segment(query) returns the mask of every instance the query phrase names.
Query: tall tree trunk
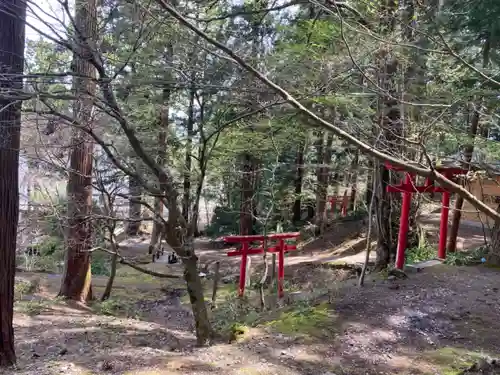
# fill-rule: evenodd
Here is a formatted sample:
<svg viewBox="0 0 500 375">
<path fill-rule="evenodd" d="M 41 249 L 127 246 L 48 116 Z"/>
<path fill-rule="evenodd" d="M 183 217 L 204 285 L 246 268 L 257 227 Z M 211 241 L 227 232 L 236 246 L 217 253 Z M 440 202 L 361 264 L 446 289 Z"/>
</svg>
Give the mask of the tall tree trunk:
<svg viewBox="0 0 500 375">
<path fill-rule="evenodd" d="M 199 234 L 198 227 L 198 223 L 200 204 L 201 196 L 203 188 L 204 181 L 206 174 L 206 166 L 201 169 L 200 174 L 201 172 L 195 194 L 193 207 L 190 221 L 188 221 L 189 226 L 190 234 L 197 235 Z M 208 217 L 207 219 L 207 225 L 209 224 Z M 207 217 L 208 215 L 208 209 L 207 211 Z"/>
<path fill-rule="evenodd" d="M 323 170 L 324 150 L 324 132 L 318 132 L 316 141 L 314 143 L 316 150 L 316 161 L 317 165 L 316 170 L 316 181 L 315 198 L 316 202 L 315 209 L 315 223 L 320 233 L 322 229 L 323 213 L 326 208 L 326 200 L 324 203 L 322 197 L 326 193 L 325 186 L 322 179 L 324 174 Z"/>
<path fill-rule="evenodd" d="M 366 183 L 365 204 L 368 210 L 372 201 L 373 189 L 373 182 L 375 171 L 373 167 L 373 161 L 369 159 L 368 163 L 368 167 L 366 173 Z M 376 207 L 373 204 L 372 207 Z"/>
<path fill-rule="evenodd" d="M 118 259 L 118 254 L 119 250 L 116 244 L 115 232 L 116 228 L 116 222 L 110 219 L 105 226 L 105 237 L 110 238 L 105 242 L 108 242 L 108 245 L 113 253 L 111 260 L 111 264 L 110 273 L 105 289 L 101 297 L 101 301 L 105 301 L 110 297 L 114 281 L 116 275 Z M 111 217 L 115 216 L 114 201 L 110 196 L 102 192 L 101 196 L 103 211 L 106 216 Z M 104 185 L 100 187 L 104 189 Z"/>
<path fill-rule="evenodd" d="M 253 211 L 254 213 L 253 205 L 254 201 L 253 197 L 254 193 L 253 187 L 254 163 L 252 155 L 246 152 L 243 156 L 243 171 L 241 179 L 241 191 L 240 214 L 240 235 L 248 235 L 252 234 L 253 226 Z"/>
<path fill-rule="evenodd" d="M 111 260 L 111 264 L 110 273 L 105 289 L 101 298 L 101 302 L 106 300 L 110 297 L 116 274 L 118 258 L 118 249 L 116 245 L 113 245 L 112 248 L 113 254 Z"/>
<path fill-rule="evenodd" d="M 377 237 L 376 260 L 376 269 L 382 269 L 387 267 L 391 260 L 391 256 L 395 251 L 393 244 L 391 229 L 391 202 L 389 193 L 386 190 L 390 182 L 390 174 L 384 164 L 376 161 L 377 165 L 377 170 L 373 177 L 375 180 L 375 188 L 372 194 L 375 194 L 374 200 L 375 204 L 373 208 L 376 221 Z"/>
<path fill-rule="evenodd" d="M 158 163 L 164 168 L 166 161 L 167 138 L 169 122 L 169 115 L 171 91 L 169 86 L 163 89 L 162 98 L 163 102 L 160 114 L 160 123 L 158 135 L 158 150 L 157 148 Z M 153 227 L 150 242 L 148 249 L 148 254 L 155 254 L 158 246 L 161 245 L 162 234 L 164 230 L 162 222 L 158 220 L 158 216 L 163 217 L 164 213 L 164 205 L 161 198 L 156 197 L 154 201 L 155 219 L 153 223 Z M 173 51 L 172 45 L 168 45 L 168 50 L 167 63 L 172 59 Z M 160 186 L 161 186 L 166 182 L 159 180 Z"/>
<path fill-rule="evenodd" d="M 128 224 L 126 229 L 129 236 L 137 236 L 141 225 L 142 206 L 140 202 L 134 201 L 135 200 L 140 200 L 142 197 L 142 185 L 135 179 L 129 176 L 129 194 L 131 198 L 129 201 L 129 219 L 131 220 Z"/>
<path fill-rule="evenodd" d="M 317 170 L 317 181 L 316 204 L 316 224 L 319 229 L 319 235 L 323 234 L 324 232 L 327 219 L 326 210 L 327 197 L 329 177 L 330 170 L 329 165 L 331 161 L 333 139 L 333 135 L 329 133 L 327 134 L 322 133 L 318 141 L 317 146 L 318 146 L 317 151 L 318 161 L 320 165 Z M 326 146 L 323 142 L 326 135 Z"/>
<path fill-rule="evenodd" d="M 194 204 L 192 209 L 192 213 L 189 224 L 189 228 L 188 235 L 195 235 L 199 234 L 198 227 L 198 220 L 199 216 L 200 202 L 208 164 L 206 158 L 207 144 L 205 143 L 201 145 L 199 155 L 199 165 L 200 175 L 198 180 L 194 198 Z M 207 226 L 209 223 L 209 216 L 208 209 L 209 208 L 205 207 L 207 216 L 206 220 Z M 203 113 L 203 105 L 200 109 L 202 115 Z"/>
<path fill-rule="evenodd" d="M 92 192 L 93 142 L 89 135 L 74 128 L 72 136 L 72 145 L 70 163 L 70 171 L 67 189 L 68 195 L 68 233 L 67 237 L 65 266 L 59 296 L 79 301 L 85 302 L 91 298 L 91 256 L 88 251 L 92 246 L 92 233 L 90 219 L 92 212 Z M 96 89 L 96 70 L 90 61 L 93 55 L 91 48 L 97 40 L 97 0 L 77 0 L 75 4 L 75 42 L 77 51 L 73 58 L 74 78 L 74 89 L 77 99 L 74 104 L 74 116 L 82 126 L 91 128 L 93 124 L 93 102 Z"/>
<path fill-rule="evenodd" d="M 488 264 L 496 266 L 500 266 L 500 221 L 496 221 L 492 229 L 491 236 L 491 244 L 490 249 L 487 255 L 486 260 Z M 496 212 L 500 213 L 500 204 L 498 204 Z"/>
<path fill-rule="evenodd" d="M 198 345 L 206 345 L 212 337 L 213 333 L 206 306 L 204 299 L 203 287 L 199 273 L 197 263 L 198 259 L 194 250 L 193 241 L 192 237 L 185 238 L 179 236 L 179 232 L 175 226 L 170 224 L 172 222 L 178 222 L 173 213 L 169 219 L 169 224 L 167 227 L 166 235 L 168 243 L 175 249 L 177 253 L 182 259 L 184 267 L 184 279 L 185 279 L 194 317 L 197 342 Z"/>
<path fill-rule="evenodd" d="M 0 367 L 10 366 L 15 364 L 16 359 L 14 347 L 13 314 L 16 245 L 19 209 L 19 156 L 21 121 L 21 102 L 16 102 L 0 99 L 0 152 L 0 307 Z M 0 9 L 0 90 L 14 91 L 23 89 L 22 77 L 24 64 L 24 44 L 26 8 L 26 2 L 19 0 L 1 0 Z"/>
<path fill-rule="evenodd" d="M 164 206 L 162 200 L 159 198 L 154 198 L 154 218 L 152 232 L 150 242 L 148 249 L 148 254 L 155 254 L 160 242 L 163 229 L 163 225 L 157 216 L 164 217 Z M 153 260 L 154 262 L 154 257 Z"/>
<path fill-rule="evenodd" d="M 396 78 L 399 66 L 397 58 L 393 51 L 382 48 L 377 53 L 377 64 L 379 68 L 378 77 L 379 84 L 389 95 L 382 93 L 379 99 L 378 116 L 378 129 L 381 133 L 381 139 L 390 152 L 397 154 L 402 151 L 398 137 L 403 135 L 402 119 L 398 101 L 394 98 L 398 97 Z M 386 267 L 395 256 L 396 246 L 393 236 L 393 218 L 390 211 L 396 206 L 396 199 L 385 190 L 390 183 L 391 176 L 384 164 L 379 162 L 377 167 L 376 180 L 374 215 L 377 223 L 376 229 L 378 233 L 376 255 L 376 268 L 381 269 Z M 382 6 L 381 27 L 384 33 L 390 34 L 393 32 L 396 19 L 397 1 L 393 0 L 386 0 Z"/>
<path fill-rule="evenodd" d="M 196 89 L 193 85 L 190 90 L 189 98 L 189 102 L 187 126 L 187 135 L 185 155 L 185 160 L 183 182 L 183 195 L 182 214 L 187 223 L 189 221 L 190 216 L 191 194 L 191 169 L 192 159 L 193 141 L 194 119 L 194 102 L 196 93 Z M 192 77 L 193 83 L 195 77 Z M 196 223 L 192 223 L 192 225 L 196 225 Z"/>
<path fill-rule="evenodd" d="M 301 142 L 298 146 L 296 153 L 296 163 L 295 161 L 296 168 L 295 183 L 294 181 L 295 187 L 295 199 L 293 209 L 293 222 L 296 223 L 301 220 L 301 212 L 302 190 L 304 170 L 304 154 L 305 142 L 303 143 Z"/>
<path fill-rule="evenodd" d="M 356 149 L 355 152 L 354 158 L 351 165 L 351 177 L 350 181 L 351 185 L 351 193 L 349 205 L 349 210 L 353 212 L 356 208 L 357 189 L 357 185 L 359 166 L 359 149 Z"/>
<path fill-rule="evenodd" d="M 377 175 L 373 177 L 377 179 L 376 188 L 374 192 L 378 196 L 375 198 L 376 204 L 374 210 L 377 223 L 378 236 L 377 240 L 376 261 L 376 268 L 381 269 L 387 267 L 392 260 L 395 259 L 397 242 L 397 236 L 396 236 L 399 220 L 400 202 L 399 198 L 387 192 L 387 187 L 391 184 L 395 184 L 396 180 L 391 178 L 391 174 L 382 162 L 378 162 Z M 400 119 L 400 109 L 395 100 L 385 98 L 384 103 L 383 117 L 381 120 L 383 132 L 383 138 L 386 144 L 391 148 L 393 153 L 400 153 L 401 149 L 395 136 L 402 136 L 402 129 Z"/>
</svg>

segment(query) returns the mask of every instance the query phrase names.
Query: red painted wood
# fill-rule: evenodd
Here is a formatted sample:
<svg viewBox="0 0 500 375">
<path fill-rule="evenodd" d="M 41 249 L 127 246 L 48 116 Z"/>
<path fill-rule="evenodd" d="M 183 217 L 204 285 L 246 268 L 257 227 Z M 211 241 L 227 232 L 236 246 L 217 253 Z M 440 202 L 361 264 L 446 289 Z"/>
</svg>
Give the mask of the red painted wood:
<svg viewBox="0 0 500 375">
<path fill-rule="evenodd" d="M 441 215 L 440 232 L 439 239 L 438 254 L 438 258 L 442 259 L 446 259 L 446 246 L 447 238 L 448 222 L 448 218 L 450 202 L 450 192 L 443 192 L 442 197 L 442 206 Z"/>
<path fill-rule="evenodd" d="M 247 255 L 252 255 L 265 253 L 263 248 L 249 248 L 247 251 Z M 226 253 L 228 257 L 240 256 L 244 253 L 240 250 L 236 250 L 234 251 L 230 251 Z M 295 250 L 297 249 L 296 245 L 293 245 L 285 244 L 285 252 Z M 275 247 L 269 247 L 267 251 L 267 252 L 272 253 L 280 252 L 279 251 L 279 245 Z"/>
<path fill-rule="evenodd" d="M 409 214 L 411 205 L 411 194 L 416 192 L 421 193 L 443 193 L 442 199 L 441 220 L 438 253 L 438 257 L 442 259 L 446 259 L 446 247 L 448 223 L 450 192 L 446 189 L 440 186 L 436 186 L 431 178 L 427 177 L 423 186 L 415 186 L 413 176 L 406 172 L 404 181 L 401 185 L 389 186 L 386 188 L 387 192 L 403 193 L 403 198 L 400 221 L 400 229 L 398 237 L 398 244 L 396 260 L 396 268 L 402 269 L 404 266 L 404 255 L 407 243 L 408 225 Z M 458 175 L 466 174 L 468 171 L 458 167 L 442 167 L 434 169 L 439 173 L 443 174 L 446 178 L 451 179 Z M 385 166 L 389 170 L 403 171 L 403 168 L 393 166 L 386 161 Z"/>
<path fill-rule="evenodd" d="M 242 257 L 240 267 L 239 289 L 238 293 L 241 298 L 244 294 L 245 285 L 246 277 L 246 269 L 247 263 L 248 249 L 249 245 L 248 242 L 244 242 L 243 241 L 241 253 L 242 251 Z"/>
<path fill-rule="evenodd" d="M 278 249 L 279 247 L 278 262 L 278 295 L 281 299 L 284 295 L 284 263 L 285 243 L 283 239 L 280 239 Z"/>
<path fill-rule="evenodd" d="M 407 238 L 409 227 L 409 217 L 411 206 L 411 199 L 412 193 L 409 191 L 405 191 L 403 194 L 402 205 L 401 210 L 400 225 L 398 237 L 398 242 L 396 258 L 396 269 L 403 269 L 405 261 L 405 252 L 407 244 Z M 412 185 L 413 178 L 408 174 L 406 174 L 405 179 L 405 185 Z"/>
<path fill-rule="evenodd" d="M 328 200 L 330 204 L 330 208 L 333 213 L 335 212 L 336 205 L 336 201 L 337 201 L 336 197 L 329 197 Z"/>
<path fill-rule="evenodd" d="M 347 190 L 344 193 L 342 203 L 342 209 L 341 207 L 342 212 L 342 216 L 344 216 L 344 218 L 347 214 L 348 199 Z"/>
<path fill-rule="evenodd" d="M 424 193 L 433 193 L 431 192 L 437 193 L 447 191 L 446 189 L 440 187 L 432 186 L 418 186 L 401 184 L 401 185 L 388 186 L 386 189 L 387 192 L 392 192 L 401 193 L 408 192 L 417 193 L 415 192 Z"/>
<path fill-rule="evenodd" d="M 255 241 L 262 241 L 262 246 L 264 240 L 273 241 L 278 241 L 278 245 L 267 247 L 266 251 L 272 253 L 278 252 L 278 257 L 279 261 L 278 268 L 278 295 L 283 298 L 284 271 L 284 253 L 289 251 L 296 250 L 297 246 L 294 244 L 288 244 L 284 241 L 287 239 L 296 239 L 300 236 L 300 232 L 291 232 L 289 233 L 279 233 L 266 236 L 259 235 L 237 236 L 228 236 L 224 238 L 224 241 L 231 243 L 242 243 L 242 249 L 229 251 L 227 253 L 227 257 L 241 256 L 239 287 L 239 295 L 241 298 L 244 294 L 246 274 L 247 258 L 250 255 L 260 254 L 264 253 L 264 246 L 251 248 L 250 246 L 250 242 Z"/>
</svg>

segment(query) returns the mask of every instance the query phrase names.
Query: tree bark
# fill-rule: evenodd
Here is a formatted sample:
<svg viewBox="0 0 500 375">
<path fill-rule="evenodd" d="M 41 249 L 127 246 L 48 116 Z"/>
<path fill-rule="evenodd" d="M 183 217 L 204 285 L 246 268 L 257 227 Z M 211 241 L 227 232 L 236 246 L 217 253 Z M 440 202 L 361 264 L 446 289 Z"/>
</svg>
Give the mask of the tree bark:
<svg viewBox="0 0 500 375">
<path fill-rule="evenodd" d="M 169 115 L 171 91 L 170 87 L 164 87 L 162 96 L 163 102 L 160 114 L 160 123 L 158 135 L 158 145 L 157 156 L 158 164 L 165 168 L 166 161 L 167 137 L 169 122 Z M 154 207 L 156 219 L 154 220 L 150 243 L 148 249 L 148 253 L 154 255 L 161 240 L 164 229 L 162 223 L 158 220 L 158 216 L 163 217 L 164 211 L 164 205 L 160 197 L 155 197 L 154 202 Z M 166 58 L 169 62 L 173 57 L 173 48 L 171 44 L 167 48 L 168 50 Z M 165 184 L 164 177 L 160 177 L 159 185 L 161 186 Z"/>
<path fill-rule="evenodd" d="M 13 316 L 16 245 L 19 210 L 19 157 L 21 118 L 21 102 L 16 102 L 0 99 L 0 162 L 0 310 L 0 367 L 10 366 L 15 364 L 16 359 L 14 345 Z M 0 90 L 22 90 L 23 86 L 21 77 L 23 73 L 24 59 L 26 2 L 19 0 L 3 0 L 0 5 Z"/>
<path fill-rule="evenodd" d="M 375 268 L 380 269 L 386 268 L 389 264 L 391 260 L 391 256 L 395 251 L 393 244 L 391 233 L 391 204 L 390 197 L 386 190 L 389 183 L 390 174 L 384 164 L 379 162 L 375 162 L 377 166 L 374 178 L 376 182 L 372 194 L 374 194 L 375 204 L 373 208 L 376 222 L 377 238 L 376 259 Z"/>
<path fill-rule="evenodd" d="M 163 224 L 159 221 L 158 216 L 163 218 L 164 214 L 164 206 L 162 200 L 159 198 L 154 198 L 154 214 L 155 220 L 153 221 L 153 225 L 151 237 L 150 242 L 148 249 L 148 254 L 155 254 L 158 246 L 159 242 L 161 242 L 161 236 L 163 229 Z M 153 259 L 154 262 L 154 256 Z"/>
<path fill-rule="evenodd" d="M 398 85 L 396 81 L 399 65 L 396 54 L 391 50 L 381 48 L 377 53 L 378 83 L 389 95 L 380 94 L 378 108 L 377 131 L 380 131 L 380 137 L 391 154 L 399 154 L 403 151 L 398 138 L 403 135 L 403 130 L 400 106 L 395 97 L 398 97 Z M 373 193 L 376 194 L 374 212 L 377 224 L 377 230 L 376 269 L 386 268 L 395 256 L 396 248 L 392 234 L 392 228 L 393 224 L 391 214 L 395 198 L 385 190 L 390 183 L 391 175 L 383 163 L 379 162 L 376 170 L 376 187 Z M 382 4 L 380 25 L 383 29 L 383 33 L 391 34 L 394 30 L 396 20 L 397 2 L 393 0 L 387 0 Z"/>
<path fill-rule="evenodd" d="M 131 220 L 128 224 L 126 229 L 129 236 L 137 236 L 141 225 L 140 219 L 142 214 L 142 204 L 136 201 L 142 199 L 142 186 L 137 180 L 132 177 L 129 177 L 129 194 L 131 198 L 129 202 L 129 217 Z"/>
<path fill-rule="evenodd" d="M 187 223 L 189 222 L 190 216 L 191 194 L 191 166 L 192 162 L 191 155 L 193 148 L 193 141 L 194 119 L 194 103 L 196 91 L 195 87 L 191 87 L 189 97 L 188 119 L 187 122 L 187 137 L 185 155 L 185 160 L 183 182 L 183 195 L 182 214 Z M 196 222 L 191 224 L 196 225 Z M 192 77 L 193 81 L 194 83 L 194 77 Z"/>
<path fill-rule="evenodd" d="M 212 330 L 204 298 L 203 287 L 197 265 L 198 258 L 195 253 L 194 248 L 193 237 L 184 238 L 179 231 L 169 223 L 166 234 L 167 241 L 181 258 L 184 266 L 184 279 L 185 279 L 194 317 L 197 342 L 199 346 L 207 345 L 212 337 Z M 177 223 L 177 218 L 168 218 Z"/>
<path fill-rule="evenodd" d="M 207 152 L 207 143 L 205 143 L 200 147 L 199 162 L 199 171 L 200 175 L 197 184 L 194 200 L 194 204 L 192 209 L 191 222 L 188 221 L 189 228 L 188 231 L 188 236 L 199 234 L 198 229 L 198 223 L 200 203 L 204 183 L 208 164 L 206 150 Z M 207 226 L 209 223 L 209 218 L 208 207 L 205 207 L 207 216 L 206 220 Z M 202 115 L 204 110 L 202 105 L 202 107 L 200 110 Z"/>
<path fill-rule="evenodd" d="M 301 220 L 301 206 L 302 196 L 301 198 L 304 170 L 304 150 L 305 144 L 301 143 L 298 147 L 296 154 L 296 162 L 295 191 L 295 198 L 293 210 L 293 222 L 296 223 Z"/>
<path fill-rule="evenodd" d="M 373 190 L 373 182 L 375 175 L 376 171 L 373 167 L 375 162 L 373 160 L 369 160 L 366 175 L 366 186 L 367 184 L 365 195 L 365 204 L 367 208 L 369 207 L 372 200 Z"/>
<path fill-rule="evenodd" d="M 393 228 L 397 228 L 397 222 L 393 222 L 394 217 L 399 217 L 399 215 L 391 215 L 391 211 L 398 206 L 398 199 L 387 192 L 387 188 L 392 182 L 390 173 L 383 163 L 378 162 L 376 180 L 376 188 L 374 192 L 377 195 L 375 199 L 376 203 L 374 209 L 374 213 L 377 223 L 377 232 L 376 269 L 382 269 L 387 267 L 396 254 L 396 244 Z M 396 101 L 384 98 L 382 112 L 380 122 L 382 125 L 382 132 L 385 142 L 393 153 L 401 152 L 395 135 L 402 135 L 400 111 Z"/>
<path fill-rule="evenodd" d="M 243 156 L 243 171 L 241 179 L 241 191 L 240 214 L 240 235 L 248 235 L 252 234 L 253 224 L 253 211 L 254 213 L 253 204 L 254 202 L 253 197 L 254 193 L 253 189 L 254 167 L 253 156 L 246 152 Z"/>
<path fill-rule="evenodd" d="M 118 247 L 116 243 L 115 233 L 116 227 L 116 221 L 112 220 L 108 220 L 106 223 L 104 228 L 105 232 L 105 240 L 108 244 L 111 249 L 112 253 L 110 275 L 106 284 L 106 286 L 101 298 L 101 301 L 105 301 L 110 297 L 116 274 L 118 260 L 119 256 L 118 251 L 119 251 Z M 102 191 L 101 192 L 101 198 L 103 210 L 104 215 L 111 217 L 115 217 L 114 200 L 110 194 L 104 192 L 105 186 L 101 184 Z"/>
<path fill-rule="evenodd" d="M 354 158 L 351 165 L 351 193 L 349 205 L 349 211 L 353 211 L 356 209 L 357 187 L 358 178 L 359 164 L 359 149 L 356 149 Z M 371 204 L 371 200 L 370 198 L 370 202 Z"/>
<path fill-rule="evenodd" d="M 101 302 L 106 300 L 110 297 L 116 274 L 118 258 L 118 250 L 116 246 L 112 246 L 112 251 L 115 253 L 112 255 L 111 264 L 110 275 L 106 284 L 106 285 L 105 289 L 101 298 Z"/>
<path fill-rule="evenodd" d="M 489 265 L 500 266 L 500 221 L 495 221 L 491 234 L 491 244 L 490 249 L 487 255 L 486 260 Z M 500 204 L 497 207 L 497 212 L 500 212 Z"/>
<path fill-rule="evenodd" d="M 93 142 L 90 136 L 74 127 L 72 137 L 72 148 L 70 160 L 70 171 L 67 189 L 68 195 L 68 233 L 67 237 L 65 266 L 59 295 L 66 298 L 84 302 L 88 301 L 91 297 L 91 255 L 89 251 L 92 246 L 92 233 L 90 219 L 92 211 L 92 194 Z M 96 90 L 96 71 L 91 61 L 93 57 L 92 46 L 97 39 L 97 0 L 77 0 L 75 4 L 75 36 L 76 52 L 73 57 L 74 81 L 74 88 L 75 94 L 78 98 L 74 104 L 74 115 L 83 126 L 91 128 L 93 120 L 93 96 Z"/>
<path fill-rule="evenodd" d="M 333 137 L 333 135 L 329 133 L 327 134 L 321 133 L 320 139 L 317 144 L 317 158 L 320 165 L 317 169 L 317 181 L 316 204 L 316 224 L 319 229 L 319 233 L 321 236 L 324 232 L 327 220 L 326 207 L 328 187 L 330 169 L 329 165 L 331 161 Z M 326 135 L 326 144 L 323 142 Z"/>
</svg>

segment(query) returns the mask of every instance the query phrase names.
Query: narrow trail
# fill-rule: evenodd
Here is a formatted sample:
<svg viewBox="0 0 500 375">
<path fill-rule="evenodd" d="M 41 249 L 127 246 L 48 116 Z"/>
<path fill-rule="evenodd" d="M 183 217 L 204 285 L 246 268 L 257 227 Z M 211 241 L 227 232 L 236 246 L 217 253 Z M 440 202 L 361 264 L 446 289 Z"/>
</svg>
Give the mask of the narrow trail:
<svg viewBox="0 0 500 375">
<path fill-rule="evenodd" d="M 113 297 L 118 305 L 110 304 L 121 315 L 108 317 L 107 312 L 84 311 L 65 305 L 22 301 L 28 309 L 39 309 L 36 314 L 19 311 L 15 315 L 16 347 L 19 357 L 19 366 L 15 375 L 89 374 L 138 375 L 162 374 L 223 375 L 263 374 L 316 375 L 347 374 L 352 375 L 399 374 L 404 375 L 449 373 L 442 369 L 440 351 L 453 350 L 452 363 L 471 351 L 494 354 L 500 352 L 498 309 L 500 305 L 498 286 L 500 274 L 494 270 L 475 267 L 453 267 L 441 265 L 413 275 L 406 280 L 371 282 L 361 289 L 346 282 L 333 296 L 335 303 L 307 307 L 305 315 L 281 315 L 274 325 L 262 325 L 251 329 L 246 340 L 233 344 L 222 343 L 206 348 L 195 348 L 193 317 L 185 299 L 183 282 L 156 279 L 140 280 L 137 276 L 117 278 Z M 305 263 L 347 262 L 358 263 L 364 256 L 364 240 L 355 235 L 359 225 L 355 223 L 351 229 L 346 225 L 339 226 L 322 239 L 287 257 L 287 280 L 292 280 L 303 291 L 332 287 L 338 280 L 332 270 L 305 268 Z M 226 257 L 226 249 L 210 249 L 208 241 L 198 240 L 196 244 L 201 266 L 216 260 L 238 272 L 239 259 Z M 475 246 L 483 241 L 482 228 L 464 224 L 459 232 L 463 247 Z M 155 262 L 144 266 L 160 272 L 182 272 L 182 264 L 168 264 L 169 247 L 165 246 L 165 254 Z M 122 240 L 123 251 L 129 254 L 147 253 L 149 237 Z M 58 278 L 41 275 L 53 288 L 44 295 L 46 301 L 57 294 Z M 440 227 L 435 215 L 429 215 L 422 221 L 432 232 Z M 230 320 L 236 306 L 222 305 L 225 319 Z M 320 319 L 322 329 L 316 329 L 308 319 Z M 107 277 L 94 279 L 95 286 L 103 287 Z M 295 329 L 310 328 L 306 336 L 296 335 Z M 262 257 L 254 256 L 254 266 Z M 300 327 L 295 325 L 295 319 L 300 319 Z"/>
<path fill-rule="evenodd" d="M 345 222 L 338 225 L 333 226 L 325 236 L 305 245 L 301 250 L 288 253 L 286 257 L 286 267 L 298 267 L 302 264 L 319 263 L 329 263 L 362 264 L 365 257 L 365 239 L 359 236 L 360 222 Z M 221 262 L 221 273 L 237 273 L 241 259 L 237 257 L 226 257 L 227 249 L 214 249 L 209 238 L 197 238 L 195 245 L 196 251 L 200 264 L 200 269 L 214 264 L 217 260 Z M 474 222 L 462 221 L 457 241 L 457 247 L 458 251 L 475 248 L 484 244 L 485 236 L 481 225 Z M 120 244 L 121 254 L 147 254 L 150 239 L 147 235 L 142 237 L 124 239 Z M 428 213 L 420 217 L 420 222 L 429 234 L 431 243 L 437 243 L 439 233 L 440 213 Z M 161 270 L 164 264 L 166 270 L 180 265 L 168 265 L 168 256 L 173 250 L 165 241 L 161 244 L 165 251 L 161 257 L 145 266 Z M 263 262 L 261 256 L 252 256 L 252 266 L 260 266 Z M 375 252 L 371 252 L 370 257 L 371 261 L 375 260 Z"/>
</svg>

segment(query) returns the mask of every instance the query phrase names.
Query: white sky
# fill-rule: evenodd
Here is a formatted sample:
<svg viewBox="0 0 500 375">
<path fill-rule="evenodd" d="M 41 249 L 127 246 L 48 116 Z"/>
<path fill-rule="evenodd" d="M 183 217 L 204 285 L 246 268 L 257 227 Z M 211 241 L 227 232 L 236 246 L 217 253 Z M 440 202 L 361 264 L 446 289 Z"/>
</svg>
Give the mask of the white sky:
<svg viewBox="0 0 500 375">
<path fill-rule="evenodd" d="M 66 27 L 63 25 L 68 24 L 67 15 L 63 10 L 61 3 L 57 0 L 28 0 L 27 18 L 26 39 L 32 40 L 36 40 L 40 38 L 40 34 L 29 25 L 31 25 L 35 28 L 40 30 L 48 34 L 52 34 L 56 31 L 62 31 Z M 70 7 L 73 8 L 73 1 L 70 1 Z"/>
</svg>

